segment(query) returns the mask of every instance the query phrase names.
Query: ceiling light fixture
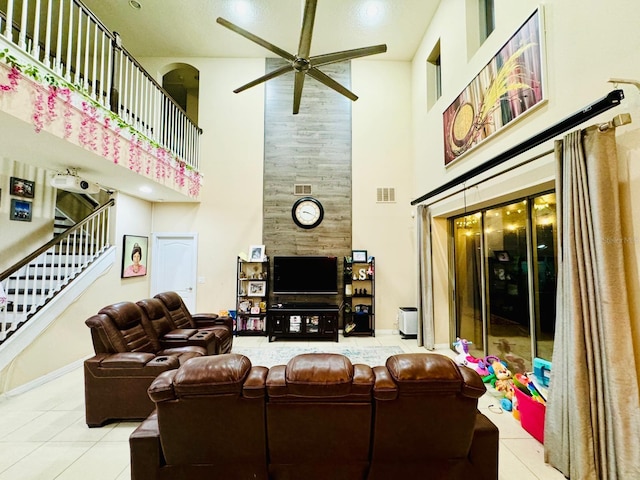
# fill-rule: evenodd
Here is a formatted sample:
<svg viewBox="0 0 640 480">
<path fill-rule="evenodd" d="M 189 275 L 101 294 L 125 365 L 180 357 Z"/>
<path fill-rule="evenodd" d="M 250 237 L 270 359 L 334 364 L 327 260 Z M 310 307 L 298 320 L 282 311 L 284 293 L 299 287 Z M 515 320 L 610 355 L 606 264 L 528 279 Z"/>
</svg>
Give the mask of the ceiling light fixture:
<svg viewBox="0 0 640 480">
<path fill-rule="evenodd" d="M 233 9 L 234 7 L 235 12 L 240 15 L 244 15 L 248 13 L 249 9 L 249 7 L 246 1 L 239 1 L 235 3 Z"/>
<path fill-rule="evenodd" d="M 134 0 L 129 0 L 129 6 L 132 8 L 136 10 L 140 10 L 142 6 L 138 1 Z"/>
<path fill-rule="evenodd" d="M 153 191 L 151 187 L 146 186 L 143 186 L 139 187 L 139 190 L 144 193 L 151 193 Z"/>
</svg>

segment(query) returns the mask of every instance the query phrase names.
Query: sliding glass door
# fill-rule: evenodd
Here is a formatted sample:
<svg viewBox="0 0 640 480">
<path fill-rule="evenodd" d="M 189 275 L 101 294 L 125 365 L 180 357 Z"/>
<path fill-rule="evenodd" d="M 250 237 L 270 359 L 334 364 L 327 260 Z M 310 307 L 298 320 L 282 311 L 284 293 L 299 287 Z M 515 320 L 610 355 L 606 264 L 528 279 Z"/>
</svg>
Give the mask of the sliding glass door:
<svg viewBox="0 0 640 480">
<path fill-rule="evenodd" d="M 498 206 L 453 219 L 453 239 L 455 318 L 455 335 L 471 341 L 470 354 L 479 358 L 494 354 L 507 361 L 513 372 L 531 371 L 534 357 L 551 358 L 555 320 L 556 261 L 555 234 L 555 193 L 550 193 Z"/>
</svg>

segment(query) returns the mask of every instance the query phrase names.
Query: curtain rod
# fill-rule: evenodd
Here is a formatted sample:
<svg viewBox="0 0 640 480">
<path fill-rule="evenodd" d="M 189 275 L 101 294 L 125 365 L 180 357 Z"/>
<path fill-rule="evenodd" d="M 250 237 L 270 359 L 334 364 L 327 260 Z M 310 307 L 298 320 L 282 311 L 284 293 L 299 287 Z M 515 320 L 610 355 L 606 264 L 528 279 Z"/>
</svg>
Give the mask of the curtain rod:
<svg viewBox="0 0 640 480">
<path fill-rule="evenodd" d="M 505 162 L 550 139 L 618 105 L 624 97 L 624 90 L 617 89 L 612 91 L 606 96 L 541 132 L 515 146 L 505 151 L 488 161 L 476 167 L 414 200 L 410 204 L 415 205 L 465 182 L 486 171 Z"/>
</svg>

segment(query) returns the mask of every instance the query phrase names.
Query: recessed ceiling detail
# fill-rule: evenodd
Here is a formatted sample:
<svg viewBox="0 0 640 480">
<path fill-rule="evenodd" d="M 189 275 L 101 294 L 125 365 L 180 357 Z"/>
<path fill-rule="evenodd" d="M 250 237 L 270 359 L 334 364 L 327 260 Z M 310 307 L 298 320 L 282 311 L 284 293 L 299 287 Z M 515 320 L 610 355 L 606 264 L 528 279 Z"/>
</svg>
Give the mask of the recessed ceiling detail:
<svg viewBox="0 0 640 480">
<path fill-rule="evenodd" d="M 235 94 L 279 76 L 293 71 L 295 75 L 294 82 L 293 115 L 299 112 L 303 88 L 306 74 L 353 101 L 358 98 L 355 94 L 317 68 L 329 64 L 352 59 L 386 52 L 387 46 L 383 44 L 330 53 L 316 56 L 310 56 L 310 50 L 316 11 L 317 0 L 306 0 L 298 50 L 296 56 L 220 17 L 216 18 L 218 23 L 287 60 L 287 64 L 261 77 L 234 90 Z"/>
</svg>

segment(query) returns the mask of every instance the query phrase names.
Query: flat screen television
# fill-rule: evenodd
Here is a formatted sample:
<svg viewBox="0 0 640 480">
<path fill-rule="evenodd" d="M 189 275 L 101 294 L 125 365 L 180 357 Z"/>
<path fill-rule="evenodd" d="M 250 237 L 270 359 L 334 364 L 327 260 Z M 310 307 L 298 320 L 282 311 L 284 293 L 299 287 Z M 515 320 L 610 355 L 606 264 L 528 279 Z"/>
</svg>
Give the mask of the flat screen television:
<svg viewBox="0 0 640 480">
<path fill-rule="evenodd" d="M 334 295 L 338 293 L 338 270 L 337 257 L 331 256 L 274 256 L 273 261 L 274 270 L 273 281 L 273 294 L 330 294 Z"/>
</svg>

